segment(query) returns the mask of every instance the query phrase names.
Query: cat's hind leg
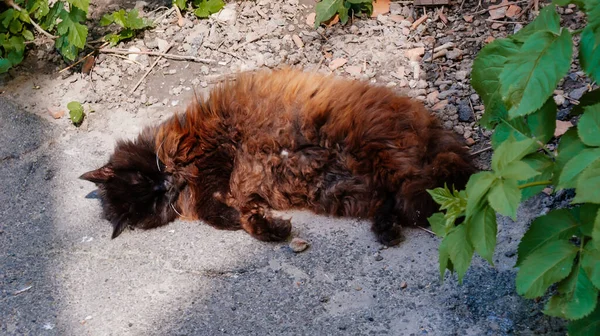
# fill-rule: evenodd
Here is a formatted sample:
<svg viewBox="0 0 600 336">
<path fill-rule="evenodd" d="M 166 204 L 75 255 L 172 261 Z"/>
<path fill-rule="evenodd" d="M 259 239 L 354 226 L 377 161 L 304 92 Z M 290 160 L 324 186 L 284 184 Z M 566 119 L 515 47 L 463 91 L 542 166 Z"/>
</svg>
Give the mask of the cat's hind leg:
<svg viewBox="0 0 600 336">
<path fill-rule="evenodd" d="M 266 201 L 254 194 L 250 201 L 240 207 L 240 220 L 242 228 L 251 235 L 257 239 L 263 241 L 283 241 L 290 235 L 292 226 L 291 225 L 291 221 L 274 216 Z"/>
<path fill-rule="evenodd" d="M 373 219 L 372 231 L 374 232 L 379 242 L 387 246 L 393 246 L 398 244 L 404 240 L 401 227 L 399 223 L 400 219 L 395 212 L 395 199 L 392 197 L 387 197 L 377 210 Z"/>
</svg>

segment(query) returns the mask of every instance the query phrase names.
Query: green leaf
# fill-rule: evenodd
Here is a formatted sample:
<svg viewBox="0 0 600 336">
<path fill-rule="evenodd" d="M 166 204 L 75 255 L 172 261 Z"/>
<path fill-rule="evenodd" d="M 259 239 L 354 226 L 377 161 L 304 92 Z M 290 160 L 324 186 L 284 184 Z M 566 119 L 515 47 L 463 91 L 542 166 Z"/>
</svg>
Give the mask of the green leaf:
<svg viewBox="0 0 600 336">
<path fill-rule="evenodd" d="M 48 30 L 53 30 L 54 26 L 56 25 L 57 19 L 64 10 L 63 8 L 64 4 L 63 2 L 59 1 L 57 1 L 50 9 L 47 15 L 45 15 L 39 24 L 43 29 Z"/>
<path fill-rule="evenodd" d="M 598 156 L 594 163 L 586 167 L 581 174 L 577 182 L 576 194 L 572 202 L 573 204 L 590 202 L 588 203 L 600 204 L 600 156 Z M 598 148 L 598 155 L 600 155 L 600 148 Z"/>
<path fill-rule="evenodd" d="M 10 23 L 9 28 L 10 32 L 14 34 L 18 34 L 22 30 L 23 26 L 22 22 L 19 20 L 14 20 Z"/>
<path fill-rule="evenodd" d="M 27 23 L 31 23 L 31 21 L 28 12 L 24 9 L 22 9 L 19 13 L 19 19 L 24 22 Z"/>
<path fill-rule="evenodd" d="M 550 285 L 562 280 L 568 276 L 571 271 L 574 259 L 578 252 L 577 248 L 567 241 L 563 240 L 558 240 L 547 243 L 529 255 L 523 262 L 518 272 L 516 280 L 518 294 L 530 298 L 534 298 L 542 296 Z"/>
<path fill-rule="evenodd" d="M 103 15 L 100 21 L 100 25 L 103 26 L 107 26 L 113 23 L 114 21 L 114 19 L 113 14 L 107 14 Z"/>
<path fill-rule="evenodd" d="M 582 266 L 589 278 L 596 288 L 600 289 L 600 248 L 594 245 L 593 241 L 589 241 L 585 246 L 582 257 Z"/>
<path fill-rule="evenodd" d="M 522 161 L 514 161 L 509 164 L 501 170 L 497 172 L 500 176 L 506 179 L 514 179 L 520 181 L 526 180 L 534 177 L 541 174 L 526 163 Z"/>
<path fill-rule="evenodd" d="M 484 200 L 487 193 L 490 188 L 497 179 L 495 175 L 491 172 L 480 172 L 471 176 L 466 186 L 467 200 L 466 214 L 467 220 L 474 214 L 480 203 Z"/>
<path fill-rule="evenodd" d="M 438 236 L 442 238 L 446 237 L 446 232 L 445 219 L 444 214 L 440 212 L 437 212 L 428 218 L 428 222 L 429 222 L 434 233 Z"/>
<path fill-rule="evenodd" d="M 529 138 L 528 134 L 530 133 L 526 122 L 524 117 L 517 117 L 509 120 L 507 116 L 503 118 L 498 117 L 500 122 L 495 129 L 491 140 L 493 148 L 497 150 L 501 144 L 505 142 L 508 138 L 512 137 L 518 141 L 524 140 Z"/>
<path fill-rule="evenodd" d="M 577 206 L 569 210 L 581 225 L 580 230 L 582 234 L 591 237 L 593 236 L 594 224 L 600 206 L 593 204 L 587 203 L 580 206 Z"/>
<path fill-rule="evenodd" d="M 448 246 L 448 241 L 446 236 L 442 241 L 439 246 L 439 263 L 440 281 L 443 281 L 446 269 L 450 269 L 451 272 L 452 270 Z"/>
<path fill-rule="evenodd" d="M 78 48 L 84 48 L 88 32 L 88 28 L 84 25 L 80 24 L 79 21 L 81 21 L 81 11 L 77 10 L 77 8 L 72 8 L 72 12 L 67 12 L 63 11 L 61 14 L 62 21 L 58 24 L 57 29 L 59 34 L 62 35 L 68 34 L 67 37 L 68 42 Z M 84 20 L 85 18 L 85 12 L 84 15 Z"/>
<path fill-rule="evenodd" d="M 585 107 L 593 105 L 600 103 L 600 88 L 587 92 L 579 99 L 579 105 L 574 106 L 572 110 L 570 112 L 571 115 L 579 115 L 583 113 Z"/>
<path fill-rule="evenodd" d="M 532 153 L 523 158 L 522 162 L 524 162 L 530 166 L 533 169 L 540 173 L 540 174 L 524 181 L 519 181 L 520 186 L 528 183 L 542 181 L 547 181 L 551 179 L 553 175 L 554 163 L 550 158 L 545 155 L 541 153 Z M 522 190 L 522 202 L 528 199 L 542 191 L 546 186 L 541 185 L 539 186 L 529 187 Z"/>
<path fill-rule="evenodd" d="M 471 75 L 471 83 L 473 87 L 482 99 L 486 108 L 484 116 L 479 122 L 486 128 L 492 128 L 495 123 L 499 121 L 499 118 L 506 118 L 507 112 L 503 102 L 499 93 L 500 85 L 499 77 L 508 58 L 518 53 L 519 47 L 512 40 L 506 39 L 497 39 L 482 48 L 475 58 Z"/>
<path fill-rule="evenodd" d="M 316 13 L 315 22 L 314 28 L 318 28 L 321 23 L 326 21 L 332 18 L 337 12 L 339 7 L 343 5 L 343 0 L 323 0 L 315 5 L 315 9 Z"/>
<path fill-rule="evenodd" d="M 577 181 L 579 176 L 584 169 L 599 159 L 600 159 L 600 148 L 588 148 L 582 150 L 574 157 L 567 162 L 564 166 L 561 173 L 557 187 L 562 189 L 563 188 L 573 188 L 577 186 Z"/>
<path fill-rule="evenodd" d="M 586 273 L 578 264 L 568 277 L 558 287 L 559 294 L 553 296 L 546 305 L 544 313 L 551 316 L 574 320 L 582 318 L 590 314 L 594 309 L 597 303 L 598 291 L 591 282 Z"/>
<path fill-rule="evenodd" d="M 77 47 L 70 43 L 69 42 L 66 36 L 61 36 L 55 41 L 55 46 L 65 58 L 72 61 L 73 60 L 77 57 L 78 51 Z"/>
<path fill-rule="evenodd" d="M 588 24 L 581 33 L 581 39 L 579 49 L 579 58 L 582 69 L 593 79 L 598 82 L 600 82 L 600 45 L 596 42 L 598 37 L 595 36 L 594 25 Z M 600 28 L 596 33 L 600 35 Z"/>
<path fill-rule="evenodd" d="M 348 21 L 349 15 L 349 11 L 351 4 L 348 2 L 344 1 L 341 5 L 337 10 L 338 16 L 339 14 L 340 21 L 342 24 L 346 24 Z"/>
<path fill-rule="evenodd" d="M 494 250 L 496 245 L 497 229 L 496 215 L 493 209 L 489 205 L 484 207 L 481 211 L 476 212 L 470 220 L 466 222 L 469 239 L 477 252 L 493 266 L 493 258 Z"/>
<path fill-rule="evenodd" d="M 579 136 L 585 145 L 592 146 L 600 146 L 600 103 L 595 105 L 589 106 L 584 108 L 585 112 L 581 117 L 577 125 L 578 131 Z"/>
<path fill-rule="evenodd" d="M 29 41 L 30 41 L 34 40 L 34 36 L 32 32 L 30 30 L 24 29 L 22 32 L 23 37 Z"/>
<path fill-rule="evenodd" d="M 513 162 L 521 159 L 532 151 L 532 149 L 537 149 L 537 145 L 535 139 L 526 138 L 526 139 L 517 141 L 513 137 L 509 137 L 497 148 L 492 157 L 492 167 L 494 171 L 499 172 L 503 170 L 508 165 Z"/>
<path fill-rule="evenodd" d="M 559 35 L 561 30 L 560 23 L 560 16 L 556 13 L 555 6 L 547 6 L 541 9 L 537 18 L 529 24 L 524 27 L 518 32 L 514 35 L 509 37 L 512 39 L 519 42 L 526 42 L 530 36 L 537 32 L 549 32 L 555 35 Z"/>
<path fill-rule="evenodd" d="M 126 24 L 126 28 L 135 29 L 137 30 L 146 28 L 150 26 L 150 22 L 148 20 L 139 17 L 139 13 L 137 9 L 132 9 L 127 13 Z M 224 4 L 224 3 L 220 0 L 216 2 L 220 2 L 222 4 L 217 11 L 221 9 Z"/>
<path fill-rule="evenodd" d="M 11 61 L 5 58 L 0 58 L 0 73 L 5 73 L 13 66 Z"/>
<path fill-rule="evenodd" d="M 69 3 L 75 6 L 81 10 L 87 13 L 89 8 L 89 1 L 91 0 L 67 0 Z"/>
<path fill-rule="evenodd" d="M 185 10 L 186 8 L 186 0 L 173 0 L 173 4 L 177 6 L 180 9 Z"/>
<path fill-rule="evenodd" d="M 221 0 L 203 0 L 203 1 L 199 3 L 197 8 L 194 12 L 196 16 L 203 18 L 208 18 L 211 14 L 216 13 L 222 9 L 224 7 L 225 3 Z"/>
<path fill-rule="evenodd" d="M 569 129 L 560 139 L 557 150 L 557 155 L 555 163 L 554 175 L 556 179 L 561 175 L 565 165 L 574 157 L 587 147 L 579 139 L 576 129 Z"/>
<path fill-rule="evenodd" d="M 75 101 L 73 101 L 67 104 L 67 108 L 69 109 L 69 115 L 71 120 L 75 125 L 79 124 L 83 121 L 84 115 L 84 111 L 82 106 L 79 102 Z"/>
<path fill-rule="evenodd" d="M 506 63 L 504 69 L 500 75 L 502 99 L 510 105 L 509 116 L 514 117 L 530 114 L 538 109 L 543 105 L 553 92 L 560 79 L 564 77 L 570 68 L 572 53 L 572 41 L 570 32 L 565 28 L 560 36 L 546 31 L 536 32 L 529 37 L 521 48 L 520 52 L 510 57 Z"/>
<path fill-rule="evenodd" d="M 13 20 L 14 20 L 14 15 L 15 10 L 11 8 L 10 8 L 5 11 L 1 13 L 0 14 L 0 23 L 4 28 L 8 28 Z"/>
<path fill-rule="evenodd" d="M 521 191 L 519 188 L 516 180 L 499 180 L 490 190 L 488 194 L 488 200 L 493 209 L 503 215 L 511 217 L 514 220 L 516 220 L 516 214 L 521 198 Z"/>
<path fill-rule="evenodd" d="M 568 239 L 578 231 L 580 224 L 572 214 L 567 209 L 561 209 L 552 211 L 545 215 L 535 219 L 519 243 L 517 260 L 516 265 L 520 266 L 527 257 L 545 245 L 553 241 Z"/>
<path fill-rule="evenodd" d="M 595 310 L 591 314 L 584 318 L 570 322 L 568 326 L 568 330 L 569 336 L 595 336 L 600 335 L 600 305 L 597 305 Z"/>
<path fill-rule="evenodd" d="M 556 125 L 557 108 L 556 104 L 552 98 L 548 98 L 542 107 L 533 113 L 527 116 L 527 124 L 530 131 L 531 132 L 527 134 L 545 144 L 551 139 L 553 138 Z"/>
<path fill-rule="evenodd" d="M 462 284 L 462 280 L 470 264 L 474 251 L 473 247 L 467 238 L 467 234 L 465 225 L 459 225 L 448 233 L 444 240 L 447 241 L 447 248 L 448 254 L 457 273 L 459 282 Z"/>
<path fill-rule="evenodd" d="M 600 249 L 600 210 L 598 210 L 593 226 L 592 233 L 591 235 L 594 243 L 597 249 Z M 598 288 L 600 289 L 600 285 Z"/>
</svg>

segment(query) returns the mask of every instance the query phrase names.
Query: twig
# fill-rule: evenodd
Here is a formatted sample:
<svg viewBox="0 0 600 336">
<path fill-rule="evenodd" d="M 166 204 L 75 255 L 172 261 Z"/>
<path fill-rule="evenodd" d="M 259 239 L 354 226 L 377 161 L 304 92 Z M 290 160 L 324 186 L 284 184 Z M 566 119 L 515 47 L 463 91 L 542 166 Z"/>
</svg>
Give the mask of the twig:
<svg viewBox="0 0 600 336">
<path fill-rule="evenodd" d="M 490 150 L 492 150 L 492 146 L 487 146 L 489 147 L 486 147 L 480 150 L 473 152 L 469 155 L 474 156 L 475 156 L 482 153 L 486 152 Z"/>
<path fill-rule="evenodd" d="M 170 9 L 154 20 L 153 21 L 154 24 L 156 24 L 163 19 L 169 15 L 174 11 L 176 6 L 174 4 Z"/>
<path fill-rule="evenodd" d="M 411 30 L 413 30 L 415 29 L 425 21 L 428 17 L 425 13 L 423 16 L 422 16 L 414 22 L 411 26 Z"/>
<path fill-rule="evenodd" d="M 49 33 L 42 28 L 30 17 L 30 22 L 34 27 L 37 31 L 54 40 L 58 38 L 58 36 L 55 36 Z M 4 1 L 8 6 L 13 8 L 17 10 L 18 11 L 22 11 L 23 9 L 12 1 L 13 0 L 4 0 Z"/>
<path fill-rule="evenodd" d="M 126 55 L 133 54 L 142 54 L 156 56 L 161 56 L 165 58 L 180 60 L 190 60 L 203 63 L 211 63 L 215 62 L 215 60 L 203 58 L 199 58 L 194 56 L 178 55 L 164 53 L 158 52 L 136 51 L 131 51 L 123 49 L 100 49 L 99 51 L 102 53 L 109 53 Z"/>
<path fill-rule="evenodd" d="M 137 61 L 131 59 L 126 56 L 118 54 L 110 54 L 110 56 L 121 58 L 129 61 L 139 65 L 139 66 L 144 67 L 144 65 Z"/>
<path fill-rule="evenodd" d="M 424 228 L 420 226 L 417 226 L 417 228 L 418 228 L 435 236 L 437 235 L 432 231 L 428 229 Z"/>
<path fill-rule="evenodd" d="M 526 13 L 532 8 L 534 4 L 532 0 L 529 0 L 529 4 L 517 15 L 516 14 L 515 19 L 518 19 Z"/>
<path fill-rule="evenodd" d="M 522 1 L 511 2 L 495 5 L 489 6 L 488 8 L 469 14 L 470 15 L 477 15 L 482 14 L 489 11 L 490 10 L 496 9 L 509 6 L 527 2 L 530 0 L 520 0 Z"/>
<path fill-rule="evenodd" d="M 14 292 L 13 295 L 16 296 L 25 292 L 31 289 L 33 286 L 29 285 L 31 286 L 28 286 Z"/>
<path fill-rule="evenodd" d="M 216 49 L 216 51 L 221 53 L 226 54 L 238 59 L 241 59 L 241 57 L 240 57 L 234 53 L 227 50 L 221 49 Z"/>
<path fill-rule="evenodd" d="M 523 24 L 526 22 L 516 21 L 505 21 L 489 19 L 486 19 L 487 22 L 497 23 L 506 24 Z"/>
<path fill-rule="evenodd" d="M 82 62 L 86 59 L 92 55 L 97 51 L 95 50 L 94 50 L 76 62 L 70 65 L 59 71 L 57 72 L 60 73 L 61 73 L 73 67 Z M 104 47 L 110 43 L 106 42 L 105 42 L 103 46 L 101 46 L 101 48 Z"/>
<path fill-rule="evenodd" d="M 163 56 L 164 55 L 159 55 L 159 56 L 151 66 L 146 72 L 134 86 L 130 89 L 129 94 L 130 95 L 134 93 L 137 88 L 141 83 L 148 75 L 157 64 Z M 166 50 L 168 52 L 171 48 L 173 46 L 172 42 L 171 44 L 169 44 Z"/>
</svg>

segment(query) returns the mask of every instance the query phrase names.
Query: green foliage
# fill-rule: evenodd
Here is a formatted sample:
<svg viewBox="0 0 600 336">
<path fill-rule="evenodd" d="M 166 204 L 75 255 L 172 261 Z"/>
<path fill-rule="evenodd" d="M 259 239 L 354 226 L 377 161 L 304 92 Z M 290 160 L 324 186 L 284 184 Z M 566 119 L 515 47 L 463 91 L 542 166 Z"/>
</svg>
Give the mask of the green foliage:
<svg viewBox="0 0 600 336">
<path fill-rule="evenodd" d="M 69 110 L 69 116 L 73 124 L 78 125 L 83 121 L 84 117 L 84 111 L 83 107 L 80 103 L 76 101 L 72 101 L 66 105 Z"/>
<path fill-rule="evenodd" d="M 433 230 L 442 240 L 439 247 L 440 271 L 442 278 L 446 270 L 456 271 L 461 282 L 466 272 L 475 251 L 492 265 L 497 233 L 496 213 L 515 219 L 519 204 L 551 185 L 556 189 L 575 188 L 572 208 L 555 210 L 534 220 L 520 242 L 518 250 L 516 287 L 519 294 L 529 298 L 543 297 L 550 290 L 551 297 L 546 303 L 543 313 L 570 320 L 569 335 L 600 335 L 600 306 L 598 302 L 600 285 L 600 89 L 585 94 L 571 114 L 581 115 L 578 123 L 561 137 L 555 150 L 545 144 L 555 136 L 557 106 L 551 97 L 556 86 L 569 70 L 572 63 L 573 38 L 570 31 L 560 26 L 560 19 L 555 4 L 543 8 L 537 18 L 514 35 L 494 41 L 483 48 L 474 60 L 471 83 L 485 104 L 486 110 L 480 122 L 481 126 L 493 130 L 492 145 L 495 151 L 492 157 L 491 171 L 481 172 L 471 176 L 464 191 L 449 190 L 445 187 L 430 191 L 434 201 L 441 205 L 441 211 L 428 218 Z M 574 3 L 584 10 L 588 20 L 584 29 L 580 31 L 579 60 L 583 70 L 593 81 L 600 81 L 600 0 L 554 0 L 561 5 Z M 460 217 L 464 217 L 461 224 L 456 224 Z"/>
<path fill-rule="evenodd" d="M 208 18 L 212 14 L 219 12 L 225 5 L 225 2 L 222 0 L 192 0 L 194 13 L 197 17 L 204 18 Z M 173 0 L 173 5 L 177 7 L 182 10 L 187 10 L 186 0 Z"/>
<path fill-rule="evenodd" d="M 134 36 L 136 30 L 141 30 L 153 25 L 151 21 L 140 17 L 137 8 L 129 11 L 121 10 L 114 12 L 110 14 L 106 14 L 101 18 L 100 23 L 103 26 L 107 26 L 114 23 L 123 28 L 118 34 L 109 34 L 104 38 L 112 44 L 110 45 L 117 45 L 120 41 L 128 39 Z"/>
<path fill-rule="evenodd" d="M 373 10 L 372 0 L 322 0 L 315 6 L 316 14 L 314 27 L 317 28 L 320 24 L 329 20 L 337 14 L 342 24 L 346 24 L 351 14 L 352 15 L 371 14 Z"/>
</svg>

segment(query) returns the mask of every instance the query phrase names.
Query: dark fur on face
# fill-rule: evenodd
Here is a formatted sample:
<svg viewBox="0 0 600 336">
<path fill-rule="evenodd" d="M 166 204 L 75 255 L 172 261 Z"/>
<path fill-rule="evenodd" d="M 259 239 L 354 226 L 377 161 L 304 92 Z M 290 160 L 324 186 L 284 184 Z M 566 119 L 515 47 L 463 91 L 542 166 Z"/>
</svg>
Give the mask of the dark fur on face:
<svg viewBox="0 0 600 336">
<path fill-rule="evenodd" d="M 425 110 L 421 103 L 397 95 L 387 88 L 371 86 L 364 82 L 344 80 L 286 69 L 273 72 L 245 73 L 213 90 L 207 100 L 193 102 L 183 115 L 173 117 L 157 127 L 145 129 L 135 141 L 120 142 L 106 165 L 81 177 L 98 184 L 105 215 L 114 225 L 113 239 L 129 226 L 147 229 L 167 224 L 176 218 L 199 219 L 217 228 L 232 230 L 243 229 L 261 241 L 277 241 L 287 239 L 291 230 L 291 222 L 272 215 L 272 210 L 303 208 L 322 214 L 373 219 L 372 229 L 379 241 L 392 246 L 402 240 L 401 225 L 426 224 L 426 218 L 439 208 L 425 191 L 447 183 L 461 189 L 475 170 L 466 148 L 453 132 L 443 129 L 439 121 Z"/>
</svg>

